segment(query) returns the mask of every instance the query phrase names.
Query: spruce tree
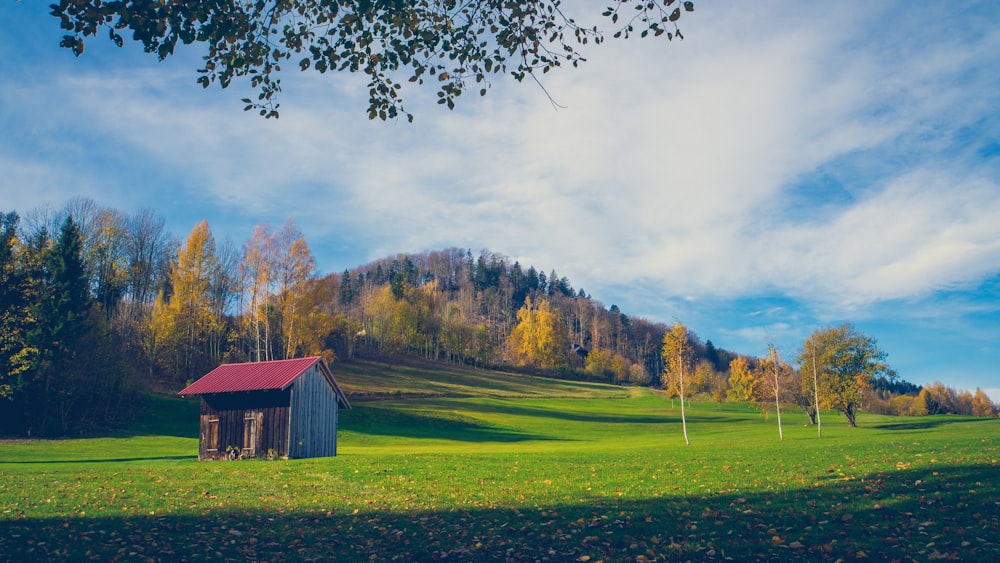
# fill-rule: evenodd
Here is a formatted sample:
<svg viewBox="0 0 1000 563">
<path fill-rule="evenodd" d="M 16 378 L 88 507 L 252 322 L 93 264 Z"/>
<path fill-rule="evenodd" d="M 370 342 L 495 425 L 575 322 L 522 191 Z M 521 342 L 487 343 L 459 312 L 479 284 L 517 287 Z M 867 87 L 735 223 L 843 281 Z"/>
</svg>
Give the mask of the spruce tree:
<svg viewBox="0 0 1000 563">
<path fill-rule="evenodd" d="M 29 330 L 27 337 L 30 348 L 37 350 L 37 359 L 33 366 L 34 375 L 29 396 L 30 403 L 26 411 L 28 428 L 35 428 L 38 433 L 45 435 L 67 431 L 69 406 L 75 398 L 74 359 L 79 352 L 77 344 L 90 328 L 92 304 L 89 293 L 85 267 L 81 257 L 82 244 L 80 231 L 70 216 L 66 218 L 61 228 L 59 237 L 52 246 L 41 251 L 42 270 L 36 293 L 29 308 L 29 314 L 36 324 Z M 62 422 L 60 429 L 54 425 L 54 420 Z"/>
<path fill-rule="evenodd" d="M 5 215 L 0 214 L 0 399 L 12 400 L 14 395 L 19 389 L 18 376 L 20 372 L 19 359 L 23 355 L 24 339 L 25 298 L 22 277 L 16 259 L 15 248 L 17 227 L 19 219 L 16 213 L 12 212 Z"/>
</svg>

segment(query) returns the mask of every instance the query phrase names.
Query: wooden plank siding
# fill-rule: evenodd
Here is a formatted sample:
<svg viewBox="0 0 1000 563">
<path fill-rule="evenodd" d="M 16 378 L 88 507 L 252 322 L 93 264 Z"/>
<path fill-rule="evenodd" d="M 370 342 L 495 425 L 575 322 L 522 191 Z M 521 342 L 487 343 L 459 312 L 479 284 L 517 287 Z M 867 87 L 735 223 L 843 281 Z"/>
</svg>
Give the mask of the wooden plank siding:
<svg viewBox="0 0 1000 563">
<path fill-rule="evenodd" d="M 342 406 L 349 409 L 350 404 L 323 358 L 315 357 L 232 364 L 223 364 L 180 391 L 179 396 L 201 396 L 199 459 L 231 459 L 257 457 L 303 458 L 336 456 L 337 452 L 338 409 Z"/>
<path fill-rule="evenodd" d="M 289 418 L 288 391 L 253 392 L 217 394 L 203 396 L 201 402 L 199 460 L 266 456 L 270 454 L 284 458 L 288 458 L 288 424 Z"/>
<path fill-rule="evenodd" d="M 316 364 L 296 378 L 290 387 L 289 458 L 302 458 L 335 456 L 337 452 L 337 435 L 338 397 L 329 378 L 329 372 L 321 368 L 320 364 Z"/>
</svg>

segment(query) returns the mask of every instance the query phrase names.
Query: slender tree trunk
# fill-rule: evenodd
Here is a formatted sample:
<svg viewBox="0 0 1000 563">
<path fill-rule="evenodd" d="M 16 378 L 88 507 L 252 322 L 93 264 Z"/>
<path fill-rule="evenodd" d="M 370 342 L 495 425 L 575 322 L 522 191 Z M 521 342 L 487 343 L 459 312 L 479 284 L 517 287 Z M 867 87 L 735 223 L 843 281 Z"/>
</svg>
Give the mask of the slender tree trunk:
<svg viewBox="0 0 1000 563">
<path fill-rule="evenodd" d="M 779 434 L 779 441 L 783 441 L 783 434 L 780 413 L 780 386 L 781 388 L 780 377 L 781 370 L 783 363 L 775 347 L 771 346 L 772 360 L 774 371 L 773 387 L 775 398 L 775 403 Z"/>
<path fill-rule="evenodd" d="M 105 404 L 104 415 L 105 420 L 115 418 L 111 416 L 112 410 L 112 405 L 111 407 L 112 400 L 121 394 L 116 391 L 120 384 L 121 375 L 116 375 L 115 379 L 113 379 L 107 396 L 107 400 Z"/>
<path fill-rule="evenodd" d="M 288 359 L 294 357 L 295 339 L 294 331 L 295 329 L 295 310 L 294 306 L 289 306 L 289 310 L 287 313 L 290 318 L 288 324 L 287 334 L 285 335 L 286 339 L 285 351 L 283 359 Z"/>
<path fill-rule="evenodd" d="M 684 387 L 684 380 L 683 367 L 680 373 L 680 395 L 681 405 L 682 427 L 685 441 L 688 446 L 690 445 L 686 424 L 685 408 Z"/>
<path fill-rule="evenodd" d="M 253 291 L 251 298 L 251 317 L 254 331 L 255 349 L 255 361 L 259 362 L 262 361 L 261 338 L 260 313 L 257 302 L 257 293 L 256 288 Z"/>
<path fill-rule="evenodd" d="M 49 401 L 51 377 L 51 367 L 44 367 L 45 371 L 43 393 L 41 404 L 41 414 L 39 428 L 39 434 L 43 436 L 47 436 L 48 414 L 51 408 Z"/>
<path fill-rule="evenodd" d="M 779 441 L 783 441 L 783 435 L 781 422 L 780 411 L 780 403 L 778 394 L 776 391 L 775 396 L 776 411 L 778 424 L 779 436 Z"/>
<path fill-rule="evenodd" d="M 270 332 L 270 320 L 269 315 L 265 311 L 264 324 L 265 333 L 264 338 L 265 338 L 264 347 L 264 360 L 269 361 L 273 359 L 272 356 L 271 337 Z"/>
<path fill-rule="evenodd" d="M 818 391 L 818 375 L 816 363 L 815 351 L 814 349 L 812 356 L 812 361 L 814 385 L 814 399 L 816 423 L 817 423 L 818 437 L 822 437 L 821 427 L 820 409 Z"/>
</svg>

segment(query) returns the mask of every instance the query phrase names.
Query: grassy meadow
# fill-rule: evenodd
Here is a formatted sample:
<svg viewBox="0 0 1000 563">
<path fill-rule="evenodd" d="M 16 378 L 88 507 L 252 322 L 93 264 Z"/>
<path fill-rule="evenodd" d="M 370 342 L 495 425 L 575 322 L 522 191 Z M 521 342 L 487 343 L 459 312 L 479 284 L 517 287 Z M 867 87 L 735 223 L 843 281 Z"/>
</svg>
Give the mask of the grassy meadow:
<svg viewBox="0 0 1000 563">
<path fill-rule="evenodd" d="M 76 560 L 425 561 L 429 560 L 572 561 L 777 560 L 1000 560 L 1000 421 L 948 416 L 901 418 L 860 415 L 859 428 L 849 429 L 841 416 L 825 412 L 822 439 L 794 408 L 783 416 L 785 439 L 779 442 L 775 418 L 736 404 L 694 403 L 687 412 L 691 447 L 681 436 L 679 404 L 647 390 L 445 367 L 358 363 L 333 367 L 355 408 L 342 412 L 338 458 L 283 461 L 197 462 L 197 403 L 168 397 L 150 397 L 144 417 L 126 432 L 94 439 L 0 442 L 0 560 Z"/>
</svg>

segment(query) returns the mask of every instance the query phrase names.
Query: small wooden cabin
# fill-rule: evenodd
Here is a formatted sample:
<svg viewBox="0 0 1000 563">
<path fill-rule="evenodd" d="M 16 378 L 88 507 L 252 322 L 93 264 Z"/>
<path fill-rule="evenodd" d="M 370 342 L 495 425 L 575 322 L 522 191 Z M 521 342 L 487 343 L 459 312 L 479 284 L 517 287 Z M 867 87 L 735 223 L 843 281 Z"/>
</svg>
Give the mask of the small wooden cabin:
<svg viewBox="0 0 1000 563">
<path fill-rule="evenodd" d="M 201 396 L 199 460 L 208 460 L 273 456 L 285 459 L 336 456 L 337 450 L 338 408 L 350 408 L 349 402 L 337 383 L 325 361 L 320 357 L 221 365 L 178 393 L 182 396 Z"/>
</svg>

